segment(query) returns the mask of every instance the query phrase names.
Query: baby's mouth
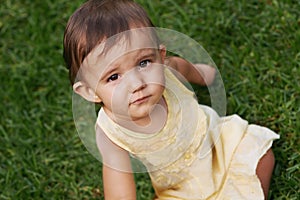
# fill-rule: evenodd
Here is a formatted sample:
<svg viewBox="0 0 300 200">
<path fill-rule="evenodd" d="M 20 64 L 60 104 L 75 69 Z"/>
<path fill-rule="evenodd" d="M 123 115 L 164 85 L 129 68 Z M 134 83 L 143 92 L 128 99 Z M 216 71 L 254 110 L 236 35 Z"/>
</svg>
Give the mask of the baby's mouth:
<svg viewBox="0 0 300 200">
<path fill-rule="evenodd" d="M 148 100 L 150 97 L 150 95 L 146 96 L 144 96 L 140 98 L 136 99 L 131 102 L 130 101 L 130 105 L 138 105 L 143 103 L 147 101 L 148 101 Z"/>
</svg>

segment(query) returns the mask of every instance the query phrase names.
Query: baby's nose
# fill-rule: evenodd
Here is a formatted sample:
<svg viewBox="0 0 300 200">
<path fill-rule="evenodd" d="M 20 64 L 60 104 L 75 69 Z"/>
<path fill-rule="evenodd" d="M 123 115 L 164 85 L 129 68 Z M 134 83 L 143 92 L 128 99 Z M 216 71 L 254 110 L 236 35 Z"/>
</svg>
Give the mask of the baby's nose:
<svg viewBox="0 0 300 200">
<path fill-rule="evenodd" d="M 127 82 L 128 80 L 129 91 L 132 93 L 139 91 L 145 88 L 146 86 L 146 84 L 144 80 L 142 75 L 141 74 L 138 70 L 134 70 L 130 71 L 127 75 L 127 79 L 128 77 Z"/>
<path fill-rule="evenodd" d="M 134 88 L 132 93 L 134 93 L 144 89 L 146 86 L 146 84 L 142 83 L 135 86 L 137 87 Z"/>
</svg>

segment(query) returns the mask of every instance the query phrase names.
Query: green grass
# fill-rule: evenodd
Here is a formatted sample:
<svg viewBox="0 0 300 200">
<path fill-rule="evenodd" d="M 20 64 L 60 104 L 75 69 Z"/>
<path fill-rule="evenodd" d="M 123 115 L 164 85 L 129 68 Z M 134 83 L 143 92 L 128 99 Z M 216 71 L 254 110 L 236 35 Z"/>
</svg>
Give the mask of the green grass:
<svg viewBox="0 0 300 200">
<path fill-rule="evenodd" d="M 1 87 L 0 98 L 2 103 L 0 107 L 0 199 L 103 199 L 101 172 L 101 164 L 87 152 L 77 135 L 72 116 L 71 101 L 72 92 L 62 57 L 62 40 L 64 28 L 68 17 L 82 2 L 78 0 L 73 1 L 61 0 L 52 1 L 22 0 L 3 0 L 0 5 L 0 73 Z M 281 135 L 281 139 L 275 142 L 273 147 L 276 158 L 276 165 L 270 191 L 271 199 L 299 199 L 300 189 L 300 132 L 300 10 L 300 2 L 296 0 L 225 0 L 213 1 L 179 0 L 175 1 L 167 0 L 139 0 L 149 13 L 156 26 L 173 29 L 188 35 L 198 41 L 210 54 L 221 72 L 226 89 L 228 103 L 227 114 L 236 113 L 253 123 L 269 127 Z M 153 193 L 148 176 L 144 174 L 136 175 L 139 199 L 150 199 Z"/>
</svg>

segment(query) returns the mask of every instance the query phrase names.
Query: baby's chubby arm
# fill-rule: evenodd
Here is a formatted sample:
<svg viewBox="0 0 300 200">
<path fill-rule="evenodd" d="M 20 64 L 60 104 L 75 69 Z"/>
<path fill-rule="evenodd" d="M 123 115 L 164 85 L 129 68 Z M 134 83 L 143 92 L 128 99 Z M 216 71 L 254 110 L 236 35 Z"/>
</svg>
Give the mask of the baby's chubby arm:
<svg viewBox="0 0 300 200">
<path fill-rule="evenodd" d="M 104 193 L 105 199 L 114 200 L 136 200 L 136 192 L 134 178 L 133 174 L 131 172 L 131 167 L 130 160 L 128 152 L 114 144 L 104 133 L 101 128 L 97 127 L 96 130 L 96 135 L 97 145 L 100 151 L 102 156 L 103 166 L 103 181 Z"/>
<path fill-rule="evenodd" d="M 171 56 L 172 57 L 167 57 L 164 64 L 175 69 L 177 71 L 181 73 L 185 78 L 189 82 L 201 85 L 209 85 L 213 83 L 215 76 L 216 71 L 215 68 L 205 64 L 193 64 L 179 57 Z"/>
</svg>

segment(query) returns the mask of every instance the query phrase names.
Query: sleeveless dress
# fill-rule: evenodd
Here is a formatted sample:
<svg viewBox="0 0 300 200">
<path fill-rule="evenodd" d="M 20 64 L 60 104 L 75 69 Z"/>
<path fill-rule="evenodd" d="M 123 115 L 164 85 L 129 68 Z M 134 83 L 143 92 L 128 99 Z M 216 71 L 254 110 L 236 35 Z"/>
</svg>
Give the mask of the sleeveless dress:
<svg viewBox="0 0 300 200">
<path fill-rule="evenodd" d="M 153 187 L 158 199 L 163 200 L 179 199 L 181 200 L 216 199 L 245 199 L 254 200 L 264 199 L 263 191 L 259 180 L 256 174 L 256 169 L 258 162 L 271 146 L 274 139 L 278 139 L 279 136 L 267 128 L 255 125 L 249 125 L 246 121 L 235 115 L 224 117 L 219 117 L 215 111 L 207 106 L 199 105 L 197 101 L 194 97 L 194 93 L 186 88 L 168 69 L 165 69 L 165 88 L 163 96 L 166 102 L 168 110 L 167 120 L 164 127 L 156 133 L 152 134 L 148 134 L 138 133 L 127 129 L 117 124 L 107 116 L 103 109 L 100 109 L 96 123 L 104 132 L 111 141 L 127 151 L 142 162 L 146 167 L 151 179 Z"/>
</svg>

